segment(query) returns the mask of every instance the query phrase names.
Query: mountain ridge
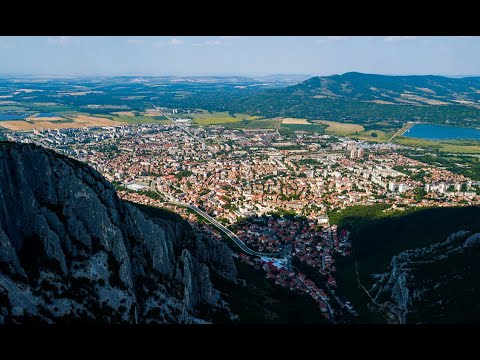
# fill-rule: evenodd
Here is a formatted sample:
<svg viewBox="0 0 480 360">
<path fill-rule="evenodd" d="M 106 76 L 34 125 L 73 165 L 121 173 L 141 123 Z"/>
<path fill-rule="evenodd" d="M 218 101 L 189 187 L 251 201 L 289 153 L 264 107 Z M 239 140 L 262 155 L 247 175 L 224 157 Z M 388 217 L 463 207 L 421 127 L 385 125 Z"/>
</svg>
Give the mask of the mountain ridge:
<svg viewBox="0 0 480 360">
<path fill-rule="evenodd" d="M 232 282 L 236 282 L 236 271 L 231 252 L 225 244 L 195 233 L 180 223 L 149 216 L 133 205 L 119 199 L 112 185 L 95 170 L 87 165 L 32 144 L 21 144 L 0 142 L 0 323 L 22 323 L 28 321 L 55 322 L 70 321 L 97 321 L 111 323 L 183 323 L 210 322 L 197 306 L 206 306 L 214 312 L 221 312 L 225 318 L 234 318 L 218 291 L 214 289 L 210 279 L 210 269 Z"/>
</svg>

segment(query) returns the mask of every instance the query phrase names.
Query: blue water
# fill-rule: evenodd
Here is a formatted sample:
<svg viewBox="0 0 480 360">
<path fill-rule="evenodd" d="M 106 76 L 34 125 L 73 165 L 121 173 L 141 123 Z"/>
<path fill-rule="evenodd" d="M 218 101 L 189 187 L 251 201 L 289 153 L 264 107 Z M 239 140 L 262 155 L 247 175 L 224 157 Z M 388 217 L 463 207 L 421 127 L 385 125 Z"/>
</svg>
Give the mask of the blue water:
<svg viewBox="0 0 480 360">
<path fill-rule="evenodd" d="M 406 137 L 417 138 L 434 140 L 453 139 L 463 139 L 480 140 L 480 129 L 458 127 L 438 125 L 424 124 L 416 124 L 408 131 L 402 134 Z"/>
</svg>

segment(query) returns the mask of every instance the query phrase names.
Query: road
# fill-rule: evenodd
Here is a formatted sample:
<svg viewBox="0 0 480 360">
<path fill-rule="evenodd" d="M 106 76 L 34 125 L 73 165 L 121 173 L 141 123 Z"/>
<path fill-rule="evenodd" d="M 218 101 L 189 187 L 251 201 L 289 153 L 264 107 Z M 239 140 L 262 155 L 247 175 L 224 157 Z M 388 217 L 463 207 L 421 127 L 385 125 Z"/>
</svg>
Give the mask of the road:
<svg viewBox="0 0 480 360">
<path fill-rule="evenodd" d="M 158 107 L 154 104 L 152 104 L 156 111 L 160 112 L 163 116 L 167 118 L 172 124 L 179 127 L 186 133 L 191 137 L 195 139 L 199 142 L 205 145 L 206 145 L 205 141 L 192 134 L 186 127 L 178 125 L 175 121 L 166 114 Z"/>
<path fill-rule="evenodd" d="M 166 193 L 157 190 L 157 193 L 165 197 L 170 201 L 167 202 L 177 206 L 187 207 L 201 216 L 221 231 L 227 236 L 244 252 L 250 255 L 258 256 L 263 257 L 281 257 L 285 256 L 289 254 L 289 248 L 287 247 L 283 250 L 279 252 L 273 253 L 269 253 L 259 252 L 251 249 L 230 230 L 196 206 L 185 203 L 180 202 L 175 199 L 170 195 Z"/>
<path fill-rule="evenodd" d="M 341 307 L 346 309 L 354 316 L 358 316 L 358 313 L 354 310 L 349 308 L 346 304 L 342 302 L 340 298 L 336 295 L 334 293 L 328 284 L 327 283 L 326 287 L 330 294 L 331 295 L 334 297 L 337 302 Z"/>
<path fill-rule="evenodd" d="M 283 119 L 281 119 L 275 128 L 275 130 L 274 130 L 277 134 L 280 138 L 281 136 L 279 132 L 279 129 L 283 121 Z"/>
<path fill-rule="evenodd" d="M 400 135 L 402 134 L 410 128 L 416 123 L 413 122 L 408 122 L 388 140 L 388 143 L 390 143 L 395 137 Z"/>
<path fill-rule="evenodd" d="M 318 296 L 324 301 L 327 307 L 328 312 L 331 320 L 334 324 L 335 322 L 333 311 L 330 306 L 327 299 L 324 297 L 318 292 L 317 291 Z M 304 280 L 297 276 L 297 277 L 310 291 L 314 291 L 310 286 L 306 284 Z"/>
</svg>

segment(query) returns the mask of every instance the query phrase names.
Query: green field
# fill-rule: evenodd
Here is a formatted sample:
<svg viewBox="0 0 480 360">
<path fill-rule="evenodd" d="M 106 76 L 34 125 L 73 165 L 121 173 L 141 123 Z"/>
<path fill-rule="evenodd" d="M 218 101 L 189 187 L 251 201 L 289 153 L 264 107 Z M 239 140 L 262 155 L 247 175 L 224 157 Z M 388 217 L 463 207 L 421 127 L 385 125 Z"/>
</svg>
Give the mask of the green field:
<svg viewBox="0 0 480 360">
<path fill-rule="evenodd" d="M 317 123 L 326 125 L 325 133 L 333 135 L 345 136 L 364 131 L 365 130 L 364 126 L 356 124 L 336 122 L 335 121 L 319 120 L 313 120 L 310 122 L 317 124 Z"/>
<path fill-rule="evenodd" d="M 238 122 L 231 123 L 227 123 L 219 124 L 227 128 L 250 129 L 275 129 L 282 120 L 281 118 L 273 118 L 271 119 L 246 120 L 242 120 Z"/>
<path fill-rule="evenodd" d="M 469 141 L 465 140 L 429 140 L 397 136 L 394 140 L 394 142 L 403 145 L 412 147 L 429 149 L 433 150 L 437 150 L 442 152 L 463 153 L 477 154 L 480 153 L 480 142 L 472 140 Z"/>
<path fill-rule="evenodd" d="M 190 114 L 187 116 L 192 118 L 194 123 L 200 125 L 215 125 L 219 124 L 239 122 L 243 120 L 254 120 L 259 117 L 243 114 L 235 114 L 233 117 L 230 113 L 224 112 L 205 112 L 200 113 L 196 114 Z"/>
<path fill-rule="evenodd" d="M 350 135 L 350 137 L 361 140 L 376 142 L 387 142 L 391 137 L 394 133 L 386 132 L 382 130 L 379 130 L 373 129 L 371 130 L 363 131 L 354 133 Z M 372 136 L 372 134 L 376 134 L 378 136 Z"/>
</svg>

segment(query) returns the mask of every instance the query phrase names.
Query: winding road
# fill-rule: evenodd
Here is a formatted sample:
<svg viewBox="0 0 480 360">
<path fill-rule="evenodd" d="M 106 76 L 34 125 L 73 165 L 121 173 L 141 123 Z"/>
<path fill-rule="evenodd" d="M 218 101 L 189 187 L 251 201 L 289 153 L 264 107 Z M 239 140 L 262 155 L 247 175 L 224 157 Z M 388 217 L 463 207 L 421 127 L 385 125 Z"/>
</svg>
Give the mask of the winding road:
<svg viewBox="0 0 480 360">
<path fill-rule="evenodd" d="M 175 199 L 170 195 L 164 192 L 156 190 L 157 192 L 168 200 L 167 202 L 174 205 L 188 208 L 196 213 L 209 222 L 221 231 L 235 243 L 241 250 L 250 255 L 258 256 L 263 257 L 282 257 L 288 255 L 291 249 L 288 246 L 284 249 L 279 252 L 272 253 L 268 253 L 260 252 L 250 249 L 237 235 L 216 220 L 200 209 L 196 206 L 185 203 L 180 202 Z"/>
</svg>

